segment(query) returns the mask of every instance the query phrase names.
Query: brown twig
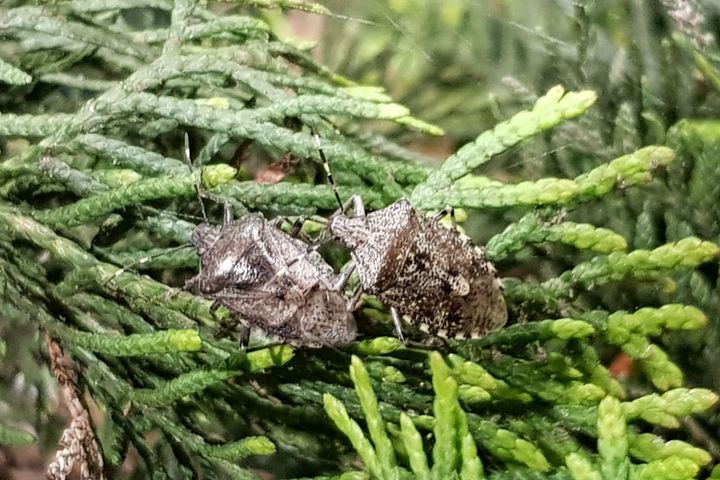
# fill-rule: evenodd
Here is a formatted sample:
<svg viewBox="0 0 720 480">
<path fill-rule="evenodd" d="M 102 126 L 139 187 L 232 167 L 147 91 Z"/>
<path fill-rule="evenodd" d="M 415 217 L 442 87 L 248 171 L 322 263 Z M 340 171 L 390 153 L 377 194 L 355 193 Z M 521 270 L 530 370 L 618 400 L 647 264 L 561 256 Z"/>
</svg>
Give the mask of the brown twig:
<svg viewBox="0 0 720 480">
<path fill-rule="evenodd" d="M 81 398 L 81 393 L 77 383 L 77 379 L 69 358 L 65 356 L 61 346 L 47 334 L 46 342 L 51 365 L 51 369 L 58 383 L 66 406 L 72 419 L 70 424 L 65 430 L 58 444 L 58 448 L 55 457 L 46 470 L 45 479 L 50 480 L 65 480 L 75 466 L 78 465 L 81 479 L 86 480 L 105 480 L 103 457 L 98 443 L 95 437 L 89 413 Z"/>
<path fill-rule="evenodd" d="M 686 430 L 695 442 L 703 446 L 716 460 L 720 459 L 720 446 L 710 433 L 695 419 L 689 416 L 682 419 L 681 421 Z"/>
</svg>

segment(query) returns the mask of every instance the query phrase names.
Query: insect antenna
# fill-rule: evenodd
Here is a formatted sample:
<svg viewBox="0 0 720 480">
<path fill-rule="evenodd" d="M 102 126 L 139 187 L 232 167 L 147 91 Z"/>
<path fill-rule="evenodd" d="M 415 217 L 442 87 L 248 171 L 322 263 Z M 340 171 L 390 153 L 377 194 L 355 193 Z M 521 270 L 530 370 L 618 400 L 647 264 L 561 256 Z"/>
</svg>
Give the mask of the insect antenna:
<svg viewBox="0 0 720 480">
<path fill-rule="evenodd" d="M 177 252 L 192 246 L 189 244 L 173 247 L 171 247 L 164 251 L 147 255 L 134 261 L 127 265 L 123 266 L 102 282 L 102 286 L 116 279 L 121 275 L 136 266 L 145 264 L 156 258 Z M 184 139 L 183 156 L 191 174 L 195 171 L 191 157 L 191 151 L 189 135 L 187 132 L 184 132 Z M 200 204 L 203 222 L 208 223 L 208 216 L 202 196 L 201 187 L 201 176 L 194 184 L 195 190 Z M 183 215 L 178 212 L 174 215 L 178 216 Z"/>
<path fill-rule="evenodd" d="M 184 159 L 187 164 L 191 174 L 192 174 L 194 170 L 194 166 L 192 161 L 191 154 L 190 139 L 187 130 L 184 134 L 184 146 L 183 153 Z M 201 175 L 200 175 L 197 182 L 195 182 L 194 186 L 201 209 L 202 216 L 204 221 L 204 223 L 208 223 L 208 218 L 207 213 L 204 202 L 202 198 L 201 187 L 200 183 L 201 181 Z"/>
<path fill-rule="evenodd" d="M 116 271 L 102 283 L 104 285 L 115 279 L 124 273 L 131 270 L 137 266 L 144 265 L 157 258 L 173 254 L 187 249 L 191 247 L 191 245 L 187 244 L 168 248 L 142 257 L 125 265 Z"/>
<path fill-rule="evenodd" d="M 317 148 L 329 183 L 333 191 L 336 200 L 341 210 L 344 210 L 344 206 L 338 191 L 337 185 L 332 174 L 331 168 L 329 163 L 322 148 L 320 138 L 316 131 L 313 127 L 310 127 Z"/>
</svg>

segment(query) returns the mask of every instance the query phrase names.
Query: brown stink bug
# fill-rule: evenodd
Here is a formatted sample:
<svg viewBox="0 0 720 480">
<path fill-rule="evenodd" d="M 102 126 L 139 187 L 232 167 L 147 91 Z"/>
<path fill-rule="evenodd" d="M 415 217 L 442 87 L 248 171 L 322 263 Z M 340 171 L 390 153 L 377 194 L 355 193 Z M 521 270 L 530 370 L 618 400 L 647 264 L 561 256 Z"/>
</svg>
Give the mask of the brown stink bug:
<svg viewBox="0 0 720 480">
<path fill-rule="evenodd" d="M 243 326 L 258 329 L 277 341 L 298 346 L 317 347 L 347 344 L 356 338 L 356 325 L 343 292 L 348 275 L 337 275 L 316 251 L 308 251 L 307 245 L 287 234 L 257 213 L 250 213 L 235 221 L 227 213 L 223 225 L 200 224 L 193 233 L 192 239 L 201 261 L 201 272 L 186 283 L 186 289 L 215 301 L 216 306 L 224 306 L 236 315 Z"/>
<path fill-rule="evenodd" d="M 474 245 L 456 229 L 447 228 L 439 221 L 448 211 L 429 217 L 415 210 L 407 200 L 400 200 L 380 210 L 366 214 L 362 199 L 354 195 L 348 203 L 328 220 L 328 232 L 350 250 L 362 290 L 377 297 L 390 308 L 397 331 L 402 339 L 401 318 L 431 335 L 446 338 L 478 338 L 488 331 L 505 325 L 508 316 L 501 283 L 497 277 L 495 267 L 487 260 L 483 249 Z M 330 169 L 316 134 L 315 139 L 327 173 Z M 351 204 L 355 214 L 351 218 L 344 213 Z M 333 179 L 329 177 L 331 185 L 337 194 Z"/>
<path fill-rule="evenodd" d="M 353 341 L 357 334 L 351 306 L 342 292 L 351 272 L 338 276 L 318 253 L 293 236 L 299 233 L 299 224 L 293 225 L 290 236 L 278 228 L 284 220 L 270 222 L 258 213 L 249 213 L 235 221 L 227 204 L 222 225 L 214 225 L 208 222 L 199 184 L 195 186 L 205 222 L 194 227 L 191 240 L 200 258 L 201 272 L 186 282 L 185 289 L 212 300 L 215 307 L 224 306 L 233 313 L 233 320 L 246 329 L 259 329 L 274 340 L 298 346 L 316 347 L 342 345 Z M 189 137 L 185 134 L 185 158 L 191 170 Z M 135 264 L 145 264 L 157 254 L 139 259 Z M 111 279 L 129 268 L 124 267 L 114 274 Z M 173 248 L 163 253 L 177 250 Z"/>
</svg>

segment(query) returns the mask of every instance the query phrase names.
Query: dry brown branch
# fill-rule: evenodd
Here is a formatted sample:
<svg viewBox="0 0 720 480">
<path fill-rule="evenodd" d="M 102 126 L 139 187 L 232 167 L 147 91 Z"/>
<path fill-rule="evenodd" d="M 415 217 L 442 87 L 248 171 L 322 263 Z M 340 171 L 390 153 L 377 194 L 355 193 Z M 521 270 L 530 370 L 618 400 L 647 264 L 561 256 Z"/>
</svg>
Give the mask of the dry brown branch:
<svg viewBox="0 0 720 480">
<path fill-rule="evenodd" d="M 49 480 L 65 480 L 76 465 L 79 469 L 81 480 L 105 480 L 103 457 L 98 443 L 95 437 L 88 411 L 81 398 L 81 393 L 69 357 L 65 356 L 61 346 L 47 334 L 46 342 L 51 365 L 51 369 L 59 385 L 65 404 L 69 411 L 72 420 L 60 439 L 55 457 L 48 467 L 45 476 Z"/>
</svg>

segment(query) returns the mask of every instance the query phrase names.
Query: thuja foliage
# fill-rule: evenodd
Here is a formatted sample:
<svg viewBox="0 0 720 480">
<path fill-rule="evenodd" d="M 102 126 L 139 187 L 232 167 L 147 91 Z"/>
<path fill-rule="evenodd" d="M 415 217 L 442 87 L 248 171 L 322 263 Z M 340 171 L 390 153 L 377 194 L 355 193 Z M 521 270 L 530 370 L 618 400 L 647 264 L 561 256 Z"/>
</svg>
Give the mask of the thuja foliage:
<svg viewBox="0 0 720 480">
<path fill-rule="evenodd" d="M 52 383 L 47 370 L 31 371 L 33 351 L 51 358 L 57 376 L 54 342 L 73 360 L 79 383 L 103 418 L 94 427 L 107 471 L 112 473 L 129 456 L 140 460 L 136 477 L 251 479 L 269 471 L 278 477 L 351 478 L 692 478 L 710 474 L 712 444 L 679 428 L 688 415 L 705 412 L 717 403 L 716 393 L 691 386 L 658 339 L 669 332 L 704 329 L 708 319 L 699 308 L 671 299 L 613 310 L 598 300 L 601 292 L 625 289 L 667 290 L 673 275 L 716 263 L 720 246 L 689 234 L 646 248 L 631 248 L 623 233 L 568 218 L 569 214 L 657 184 L 657 171 L 665 171 L 669 184 L 677 153 L 662 144 L 630 150 L 573 175 L 510 183 L 477 173 L 480 166 L 515 147 L 593 113 L 594 91 L 551 88 L 528 108 L 497 123 L 435 167 L 364 125 L 366 120 L 385 121 L 432 135 L 440 130 L 417 119 L 379 89 L 360 86 L 315 62 L 304 46 L 280 39 L 263 19 L 265 8 L 298 8 L 329 15 L 321 6 L 291 1 L 246 2 L 247 10 L 218 10 L 186 0 L 141 2 L 124 5 L 106 2 L 56 2 L 43 8 L 16 2 L 0 10 L 2 102 L 0 133 L 5 142 L 0 170 L 0 252 L 4 349 L 3 377 L 16 385 L 1 391 L 12 413 L 0 429 L 0 444 L 57 443 L 47 418 L 30 412 L 48 408 Z M 358 315 L 361 337 L 347 348 L 314 350 L 264 345 L 246 352 L 232 336 L 218 334 L 218 324 L 231 313 L 178 288 L 197 267 L 197 256 L 187 243 L 203 209 L 195 197 L 201 189 L 211 219 L 219 220 L 222 203 L 232 204 L 238 214 L 249 211 L 298 216 L 331 213 L 335 197 L 322 178 L 318 154 L 308 126 L 317 128 L 345 198 L 358 193 L 373 210 L 405 196 L 419 209 L 432 211 L 449 205 L 459 209 L 513 213 L 516 219 L 489 235 L 487 253 L 503 273 L 512 325 L 476 341 L 450 341 L 438 351 L 407 347 L 393 336 L 388 313 L 370 297 Z M 612 376 L 605 363 L 605 352 L 622 352 L 637 362 L 640 373 L 625 384 Z M 529 259 L 528 253 L 555 243 L 573 252 L 551 269 Z M 193 167 L 183 161 L 183 132 L 191 135 Z M 329 252 L 340 269 L 343 253 Z M 21 428 L 34 421 L 34 438 Z M 275 176 L 276 184 L 257 181 Z"/>
<path fill-rule="evenodd" d="M 486 424 L 477 414 L 464 411 L 462 405 L 490 401 L 492 395 L 478 386 L 479 392 L 470 392 L 467 384 L 460 383 L 464 375 L 471 374 L 475 379 L 488 374 L 477 370 L 478 365 L 453 355 L 449 357 L 452 367 L 448 366 L 438 352 L 429 355 L 434 393 L 432 417 L 414 419 L 400 411 L 397 423 L 385 423 L 368 371 L 358 357 L 353 357 L 350 372 L 372 442 L 366 436 L 358 424 L 350 416 L 344 405 L 330 393 L 323 396 L 325 408 L 338 427 L 348 436 L 373 478 L 464 479 L 484 478 L 484 466 L 478 453 L 475 439 Z M 667 411 L 669 402 L 685 403 L 675 413 L 682 415 L 692 411 L 690 405 L 716 401 L 712 392 L 679 388 L 669 391 L 662 396 L 648 395 L 625 403 L 610 395 L 602 397 L 597 406 L 588 409 L 587 427 L 597 438 L 597 458 L 592 460 L 572 442 L 560 450 L 565 456 L 567 470 L 550 476 L 553 478 L 692 478 L 697 474 L 699 466 L 710 461 L 709 453 L 678 440 L 665 443 L 652 434 L 640 434 L 628 428 L 627 421 L 638 417 L 641 410 Z M 508 430 L 491 428 L 485 430 L 488 443 L 498 457 L 512 460 L 530 467 L 524 471 L 518 469 L 511 475 L 495 473 L 490 475 L 499 478 L 541 478 L 550 468 L 549 462 L 537 447 Z M 418 428 L 432 431 L 434 440 L 430 456 L 426 454 Z M 630 454 L 648 463 L 633 464 L 629 460 Z M 644 418 L 651 423 L 657 422 L 650 413 Z M 529 428 L 543 429 L 542 422 Z M 402 466 L 398 458 L 404 459 L 408 469 Z M 533 424 L 532 415 L 527 423 Z"/>
<path fill-rule="evenodd" d="M 716 158 L 718 139 L 717 111 L 720 105 L 717 3 L 703 0 L 663 0 L 640 2 L 625 0 L 558 2 L 435 2 L 423 0 L 406 0 L 390 2 L 370 2 L 362 8 L 341 1 L 334 5 L 345 13 L 359 15 L 376 23 L 366 27 L 328 20 L 327 36 L 343 39 L 324 48 L 326 62 L 354 78 L 380 81 L 417 114 L 442 126 L 459 142 L 475 134 L 469 129 L 489 126 L 520 108 L 527 108 L 554 83 L 597 91 L 599 103 L 577 122 L 564 124 L 492 161 L 494 167 L 519 179 L 553 176 L 572 177 L 647 144 L 667 144 L 678 156 L 668 167 L 667 180 L 620 196 L 607 196 L 601 203 L 573 211 L 567 220 L 611 228 L 625 237 L 633 248 L 649 249 L 693 235 L 716 241 L 720 238 L 716 216 L 718 200 Z M 681 354 L 682 367 L 694 382 L 720 389 L 720 380 L 715 369 L 705 368 L 720 361 L 716 268 L 708 268 L 674 276 L 673 299 L 698 305 L 709 315 L 710 323 L 704 335 L 676 335 L 665 341 Z M 610 309 L 629 308 L 635 304 L 667 301 L 646 288 L 602 291 L 592 302 Z M 487 223 L 503 225 L 508 221 L 507 212 L 483 212 Z M 557 271 L 568 267 L 562 249 L 546 268 Z M 528 258 L 521 263 L 513 261 L 509 268 L 525 268 Z M 521 214 L 511 213 L 510 219 L 517 220 Z M 529 218 L 520 222 L 529 228 Z M 717 437 L 717 419 L 712 422 Z"/>
<path fill-rule="evenodd" d="M 712 116 L 718 105 L 716 92 L 718 84 L 716 51 L 718 4 L 705 0 L 665 0 L 634 2 L 630 0 L 519 2 L 509 0 L 469 2 L 465 1 L 397 0 L 390 2 L 329 2 L 336 10 L 368 20 L 371 26 L 325 19 L 323 57 L 329 65 L 354 78 L 385 85 L 394 97 L 444 128 L 456 139 L 474 138 L 476 125 L 488 128 L 509 113 L 529 104 L 558 81 L 571 88 L 590 87 L 601 93 L 598 107 L 581 121 L 584 128 L 563 127 L 557 133 L 572 129 L 572 136 L 556 140 L 576 148 L 598 147 L 595 151 L 608 156 L 648 141 L 661 141 L 666 131 L 679 117 Z M 528 152 L 524 161 L 537 168 L 559 156 L 564 166 L 574 170 L 585 165 L 572 158 L 572 148 L 555 154 L 537 147 L 534 155 L 545 154 L 541 159 Z"/>
</svg>

